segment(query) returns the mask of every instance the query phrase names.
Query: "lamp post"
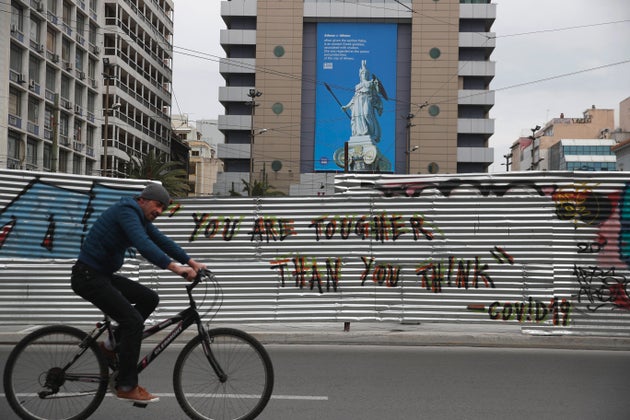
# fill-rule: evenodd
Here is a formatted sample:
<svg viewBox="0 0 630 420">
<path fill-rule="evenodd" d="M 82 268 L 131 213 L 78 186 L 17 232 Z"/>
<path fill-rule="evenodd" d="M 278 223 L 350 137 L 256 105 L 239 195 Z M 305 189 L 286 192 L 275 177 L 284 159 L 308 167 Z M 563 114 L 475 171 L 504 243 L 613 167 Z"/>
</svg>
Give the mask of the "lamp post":
<svg viewBox="0 0 630 420">
<path fill-rule="evenodd" d="M 506 159 L 506 162 L 501 164 L 506 166 L 506 172 L 509 172 L 510 168 L 510 164 L 512 163 L 512 159 L 511 161 L 513 155 L 511 151 L 509 154 L 506 154 L 502 156 Z"/>
<path fill-rule="evenodd" d="M 250 152 L 249 185 L 249 196 L 252 196 L 253 190 L 253 184 L 254 154 L 254 144 L 255 136 L 254 123 L 255 109 L 258 104 L 255 99 L 261 96 L 263 93 L 254 88 L 250 88 L 247 95 L 251 100 L 245 103 L 251 107 L 250 134 Z"/>
<path fill-rule="evenodd" d="M 533 133 L 528 137 L 532 140 L 531 159 L 532 161 L 530 166 L 530 170 L 535 170 L 538 164 L 545 159 L 540 159 L 536 160 L 535 156 L 536 146 L 535 148 L 536 138 L 535 133 L 542 128 L 538 125 L 537 125 L 529 130 Z"/>
</svg>

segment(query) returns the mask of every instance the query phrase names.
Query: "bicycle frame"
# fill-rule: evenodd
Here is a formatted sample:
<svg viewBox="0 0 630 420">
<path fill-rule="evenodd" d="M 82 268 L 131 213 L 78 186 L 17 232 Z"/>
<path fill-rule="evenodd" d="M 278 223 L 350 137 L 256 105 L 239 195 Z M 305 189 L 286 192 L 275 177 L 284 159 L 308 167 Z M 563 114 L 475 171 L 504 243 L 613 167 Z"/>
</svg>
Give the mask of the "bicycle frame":
<svg viewBox="0 0 630 420">
<path fill-rule="evenodd" d="M 194 307 L 189 307 L 174 316 L 146 329 L 143 333 L 142 338 L 143 342 L 147 338 L 177 323 L 175 328 L 168 333 L 164 339 L 154 347 L 152 351 L 139 361 L 137 369 L 140 374 L 148 365 L 182 333 L 193 324 L 197 324 L 198 333 L 202 338 L 205 334 L 205 329 L 202 324 L 199 314 Z"/>
<path fill-rule="evenodd" d="M 174 316 L 144 330 L 142 336 L 142 341 L 171 326 L 177 324 L 173 330 L 145 356 L 138 363 L 136 372 L 140 373 L 154 360 L 180 335 L 193 324 L 197 325 L 198 336 L 201 338 L 204 351 L 209 362 L 221 382 L 227 381 L 227 376 L 212 354 L 206 328 L 204 327 L 196 307 L 196 303 L 192 296 L 192 291 L 201 281 L 202 277 L 200 274 L 192 283 L 186 286 L 186 290 L 189 298 L 189 306 Z M 95 340 L 107 330 L 111 337 L 111 323 L 108 316 L 104 322 L 97 324 L 97 326 L 88 337 Z M 84 352 L 82 351 L 70 364 Z"/>
</svg>

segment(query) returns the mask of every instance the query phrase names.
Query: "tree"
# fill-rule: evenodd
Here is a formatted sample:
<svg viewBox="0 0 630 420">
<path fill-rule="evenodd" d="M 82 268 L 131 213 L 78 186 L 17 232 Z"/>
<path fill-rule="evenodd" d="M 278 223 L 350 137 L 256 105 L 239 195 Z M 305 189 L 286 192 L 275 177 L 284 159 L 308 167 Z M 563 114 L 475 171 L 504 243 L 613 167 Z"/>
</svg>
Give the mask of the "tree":
<svg viewBox="0 0 630 420">
<path fill-rule="evenodd" d="M 153 150 L 148 154 L 143 156 L 142 159 L 135 157 L 132 158 L 128 166 L 126 175 L 130 178 L 137 179 L 146 179 L 160 181 L 172 197 L 185 197 L 190 190 L 187 171 L 182 166 L 180 162 L 168 161 L 166 154 L 156 154 Z"/>
</svg>

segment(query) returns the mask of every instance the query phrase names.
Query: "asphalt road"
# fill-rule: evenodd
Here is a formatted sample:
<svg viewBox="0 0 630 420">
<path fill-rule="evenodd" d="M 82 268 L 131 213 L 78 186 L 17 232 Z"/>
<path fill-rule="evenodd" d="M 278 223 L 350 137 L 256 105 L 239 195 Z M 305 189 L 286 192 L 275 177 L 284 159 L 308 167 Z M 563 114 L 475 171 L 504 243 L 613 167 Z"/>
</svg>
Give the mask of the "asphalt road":
<svg viewBox="0 0 630 420">
<path fill-rule="evenodd" d="M 268 345 L 268 349 L 273 360 L 276 374 L 275 394 L 259 420 L 375 420 L 422 419 L 437 420 L 478 419 L 543 420 L 547 419 L 598 420 L 617 420 L 630 418 L 630 351 L 527 349 L 346 345 Z M 141 376 L 141 384 L 161 397 L 161 401 L 146 408 L 137 408 L 108 397 L 92 418 L 97 420 L 124 419 L 185 419 L 174 398 L 171 381 L 172 369 L 179 348 L 171 346 Z M 0 419 L 10 420 L 16 418 L 9 409 L 2 389 L 0 401 Z M 2 370 L 11 346 L 0 346 L 0 366 Z"/>
</svg>

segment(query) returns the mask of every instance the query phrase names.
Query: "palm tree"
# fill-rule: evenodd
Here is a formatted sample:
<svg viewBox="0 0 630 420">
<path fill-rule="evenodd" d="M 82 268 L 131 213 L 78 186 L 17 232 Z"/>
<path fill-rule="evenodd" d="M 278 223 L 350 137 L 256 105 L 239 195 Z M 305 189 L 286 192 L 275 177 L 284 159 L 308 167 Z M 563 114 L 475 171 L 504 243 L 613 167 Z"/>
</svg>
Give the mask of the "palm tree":
<svg viewBox="0 0 630 420">
<path fill-rule="evenodd" d="M 160 181 L 172 197 L 186 197 L 190 189 L 188 182 L 188 175 L 186 169 L 182 168 L 181 162 L 167 161 L 166 154 L 156 154 L 153 150 L 141 159 L 133 156 L 127 168 L 126 174 L 128 178 L 139 179 L 146 179 Z"/>
</svg>

